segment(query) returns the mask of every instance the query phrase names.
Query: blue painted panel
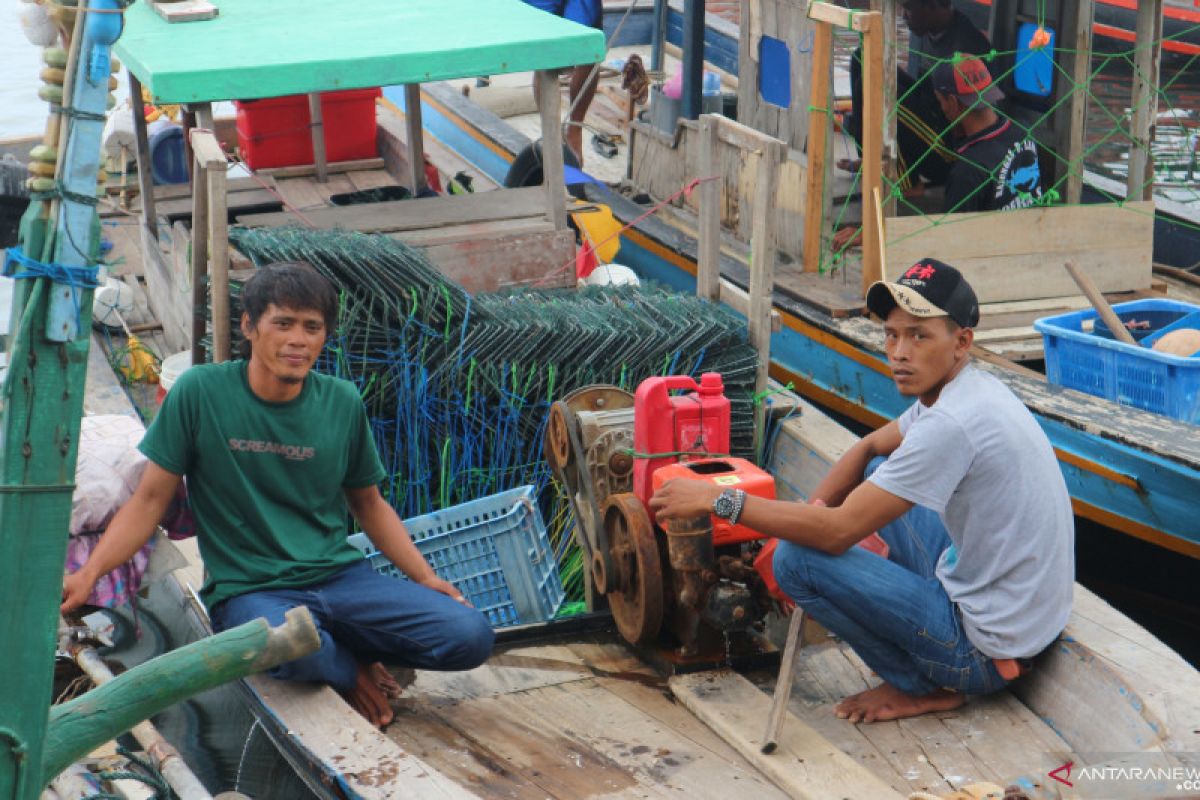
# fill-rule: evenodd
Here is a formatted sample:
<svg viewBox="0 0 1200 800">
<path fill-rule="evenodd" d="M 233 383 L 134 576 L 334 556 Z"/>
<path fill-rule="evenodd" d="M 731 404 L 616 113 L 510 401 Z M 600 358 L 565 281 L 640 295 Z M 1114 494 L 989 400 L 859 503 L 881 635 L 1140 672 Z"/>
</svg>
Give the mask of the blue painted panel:
<svg viewBox="0 0 1200 800">
<path fill-rule="evenodd" d="M 722 35 L 707 27 L 705 31 L 705 61 L 731 74 L 736 75 L 738 70 L 738 42 L 736 38 Z M 681 47 L 683 38 L 682 27 L 682 14 L 672 9 L 668 13 L 667 30 L 666 41 Z"/>
<path fill-rule="evenodd" d="M 759 61 L 759 93 L 763 100 L 781 108 L 790 108 L 791 102 L 790 67 L 790 52 L 786 43 L 776 38 L 764 35 L 760 38 Z"/>
<path fill-rule="evenodd" d="M 1050 34 L 1050 43 L 1036 50 L 1030 48 L 1031 39 L 1040 26 L 1027 21 L 1019 27 L 1017 39 L 1016 67 L 1013 74 L 1014 84 L 1017 90 L 1037 97 L 1050 97 L 1054 89 L 1054 65 L 1053 58 L 1057 32 L 1047 27 L 1046 32 Z"/>
</svg>

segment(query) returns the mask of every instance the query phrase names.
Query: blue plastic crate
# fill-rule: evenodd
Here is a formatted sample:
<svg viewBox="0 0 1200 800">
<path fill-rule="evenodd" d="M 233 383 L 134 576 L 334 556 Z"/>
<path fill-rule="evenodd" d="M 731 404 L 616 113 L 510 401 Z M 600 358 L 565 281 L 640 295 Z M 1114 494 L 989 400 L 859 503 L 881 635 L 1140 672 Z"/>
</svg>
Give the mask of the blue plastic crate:
<svg viewBox="0 0 1200 800">
<path fill-rule="evenodd" d="M 1043 335 L 1047 378 L 1052 383 L 1195 424 L 1200 423 L 1200 357 L 1182 357 L 1158 352 L 1147 347 L 1130 345 L 1110 338 L 1095 310 L 1089 309 L 1036 320 L 1033 326 Z M 1176 321 L 1200 311 L 1200 306 L 1166 299 L 1150 299 L 1118 304 L 1113 309 L 1122 320 L 1137 319 L 1154 319 L 1151 331 L 1141 331 L 1149 341 Z M 1089 322 L 1094 326 L 1095 334 L 1086 328 Z"/>
<path fill-rule="evenodd" d="M 555 558 L 530 485 L 403 521 L 417 547 L 440 577 L 453 583 L 489 621 L 495 628 L 546 621 L 554 617 L 565 598 Z M 362 552 L 377 572 L 400 578 L 405 576 L 360 532 L 349 537 L 350 543 Z"/>
</svg>

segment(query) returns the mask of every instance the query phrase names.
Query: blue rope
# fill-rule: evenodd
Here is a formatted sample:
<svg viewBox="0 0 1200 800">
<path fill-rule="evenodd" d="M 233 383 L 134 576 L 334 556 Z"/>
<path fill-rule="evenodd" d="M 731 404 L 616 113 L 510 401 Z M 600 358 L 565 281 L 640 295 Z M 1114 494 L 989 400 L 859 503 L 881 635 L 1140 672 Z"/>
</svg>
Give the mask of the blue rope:
<svg viewBox="0 0 1200 800">
<path fill-rule="evenodd" d="M 80 314 L 79 290 L 99 287 L 98 276 L 99 265 L 75 267 L 54 263 L 43 263 L 29 257 L 18 247 L 11 247 L 6 250 L 3 272 L 4 276 L 19 279 L 49 278 L 54 283 L 71 287 L 72 298 L 76 315 Z"/>
</svg>

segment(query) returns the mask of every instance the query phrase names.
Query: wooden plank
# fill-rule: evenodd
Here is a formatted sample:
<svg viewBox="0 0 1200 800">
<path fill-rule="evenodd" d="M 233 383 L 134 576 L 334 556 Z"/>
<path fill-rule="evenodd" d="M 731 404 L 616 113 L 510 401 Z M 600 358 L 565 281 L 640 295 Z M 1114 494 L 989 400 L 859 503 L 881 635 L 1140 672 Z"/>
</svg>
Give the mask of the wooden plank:
<svg viewBox="0 0 1200 800">
<path fill-rule="evenodd" d="M 1153 161 L 1151 150 L 1158 110 L 1158 92 L 1160 77 L 1164 0 L 1142 0 L 1137 5 L 1137 21 L 1136 25 L 1137 47 L 1135 52 L 1130 127 L 1131 146 L 1129 152 L 1126 199 L 1150 200 L 1153 193 Z"/>
<path fill-rule="evenodd" d="M 1079 204 L 1082 195 L 1088 91 L 1084 88 L 1089 86 L 1091 74 L 1092 32 L 1095 9 L 1095 0 L 1076 0 L 1073 24 L 1075 34 L 1070 53 L 1077 54 L 1071 56 L 1071 83 L 1074 88 L 1071 94 L 1068 112 L 1064 115 L 1068 126 L 1066 156 L 1068 174 L 1065 191 L 1065 202 L 1069 205 Z"/>
<path fill-rule="evenodd" d="M 1055 312 L 1077 310 L 1090 307 L 1090 301 L 1082 295 L 1015 301 L 999 302 L 980 304 L 980 314 L 982 319 L 995 315 L 1033 311 Z"/>
<path fill-rule="evenodd" d="M 860 33 L 868 33 L 878 22 L 879 14 L 865 13 L 824 2 L 812 2 L 809 6 L 808 14 L 809 18 L 818 21 L 832 24 L 844 29 L 853 30 Z"/>
<path fill-rule="evenodd" d="M 320 94 L 316 92 L 308 92 L 307 97 L 310 120 L 310 136 L 314 157 L 315 180 L 319 183 L 325 183 L 328 178 L 328 167 L 325 146 L 325 127 L 321 105 Z"/>
<path fill-rule="evenodd" d="M 696 291 L 699 297 L 714 300 L 719 298 L 721 211 L 721 181 L 715 179 L 707 181 L 700 186 L 699 199 L 699 248 Z M 717 132 L 720 125 L 717 115 L 705 114 L 701 119 L 700 159 L 702 166 L 699 172 L 700 178 L 715 178 L 720 175 Z"/>
<path fill-rule="evenodd" d="M 830 135 L 832 128 L 832 94 L 831 89 L 833 33 L 830 24 L 820 22 L 816 27 L 813 48 L 813 65 L 810 120 L 809 124 L 810 136 L 807 158 L 807 185 L 805 209 L 802 263 L 806 272 L 817 273 L 820 267 L 821 251 L 826 215 L 824 186 L 828 177 Z"/>
<path fill-rule="evenodd" d="M 368 170 L 345 173 L 345 177 L 351 184 L 354 191 L 361 191 L 398 185 L 387 170 L 380 169 L 378 170 Z"/>
<path fill-rule="evenodd" d="M 786 145 L 779 140 L 765 139 L 761 144 L 756 173 L 753 213 L 750 272 L 748 325 L 750 342 L 758 354 L 759 362 L 756 372 L 755 394 L 761 397 L 767 388 L 771 334 L 770 315 L 775 282 L 776 249 L 773 201 L 775 197 L 780 162 L 786 155 Z M 756 430 L 761 435 L 765 434 L 765 406 L 759 405 L 756 410 Z M 720 128 L 730 128 L 734 124 L 722 124 Z"/>
<path fill-rule="evenodd" d="M 863 240 L 863 263 L 862 290 L 864 295 L 871 284 L 883 278 L 883 265 L 882 253 L 884 232 L 879 225 L 877 215 L 870 211 L 878 192 L 882 191 L 884 105 L 884 33 L 879 12 L 871 12 L 875 20 L 863 38 L 862 56 L 863 98 L 862 156 Z"/>
<path fill-rule="evenodd" d="M 264 185 L 274 187 L 275 179 L 269 176 L 254 176 L 250 177 L 232 179 L 227 182 L 227 192 L 233 193 L 263 189 Z M 165 201 L 191 197 L 191 187 L 189 183 L 156 185 L 153 192 L 155 201 Z M 140 211 L 140 195 L 134 201 L 131 207 L 133 211 Z"/>
<path fill-rule="evenodd" d="M 317 762 L 337 771 L 352 793 L 365 798 L 382 800 L 402 796 L 455 800 L 477 797 L 470 790 L 459 786 L 412 753 L 405 752 L 355 712 L 331 688 L 310 684 L 278 681 L 261 674 L 246 679 L 249 688 L 262 699 L 297 746 L 309 752 Z"/>
<path fill-rule="evenodd" d="M 897 55 L 898 46 L 897 23 L 898 3 L 882 0 L 871 0 L 869 9 L 881 13 L 881 24 L 884 32 L 883 83 L 883 103 L 885 121 L 883 135 L 883 177 L 888 186 L 895 186 L 897 178 L 898 155 L 897 138 L 897 88 L 898 78 Z M 896 197 L 890 191 L 883 194 L 886 199 L 882 205 L 882 212 L 885 216 L 896 214 Z"/>
<path fill-rule="evenodd" d="M 272 213 L 282 205 L 280 199 L 268 189 L 255 188 L 231 193 L 227 193 L 227 208 L 243 214 L 262 213 Z M 190 219 L 192 212 L 192 201 L 190 197 L 155 202 L 156 213 L 170 222 Z"/>
<path fill-rule="evenodd" d="M 305 212 L 305 216 L 315 227 L 377 232 L 392 232 L 468 223 L 512 219 L 545 214 L 546 191 L 540 186 L 464 195 L 435 197 L 377 203 L 362 206 L 329 208 Z M 288 213 L 239 215 L 238 222 L 251 227 L 281 226 L 294 223 L 295 217 Z"/>
<path fill-rule="evenodd" d="M 140 192 L 144 205 L 142 220 L 150 239 L 157 242 L 157 219 L 153 191 L 153 181 L 146 123 L 144 115 L 133 114 L 134 123 L 136 159 Z M 129 75 L 129 84 L 130 96 L 134 98 L 142 98 L 142 85 L 130 70 Z"/>
<path fill-rule="evenodd" d="M 150 2 L 155 12 L 169 23 L 195 22 L 212 19 L 218 16 L 219 8 L 206 0 L 164 0 L 160 2 Z"/>
<path fill-rule="evenodd" d="M 193 129 L 190 134 L 190 141 L 195 161 L 201 165 L 210 168 L 219 166 L 223 168 L 227 165 L 228 161 L 220 145 L 211 131 L 206 129 Z"/>
<path fill-rule="evenodd" d="M 385 167 L 384 160 L 379 157 L 360 159 L 328 163 L 327 168 L 329 174 L 366 170 L 380 169 Z M 279 179 L 285 178 L 308 177 L 315 175 L 315 167 L 311 164 L 262 169 L 254 171 L 261 176 L 269 176 Z"/>
<path fill-rule="evenodd" d="M 139 226 L 142 236 L 142 264 L 146 290 L 151 309 L 159 321 L 163 323 L 163 332 L 172 352 L 178 352 L 189 348 L 191 339 L 191 316 L 187 313 L 190 308 L 191 287 L 186 277 L 189 273 L 188 254 L 188 234 L 182 223 L 177 223 L 177 227 L 172 229 L 172 247 L 170 260 L 165 258 L 145 227 Z"/>
<path fill-rule="evenodd" d="M 1035 208 L 999 213 L 952 214 L 933 220 L 917 217 L 894 217 L 887 220 L 889 279 L 895 279 L 906 266 L 932 253 L 958 268 L 971 284 L 981 303 L 1079 295 L 1078 287 L 1060 265 L 1070 259 L 1085 267 L 1101 291 L 1106 293 L 1148 288 L 1151 277 L 1151 248 L 1153 232 L 1153 203 L 1137 202 L 1122 206 L 1110 205 Z"/>
<path fill-rule="evenodd" d="M 1017 326 L 1012 327 L 989 329 L 980 329 L 975 332 L 974 341 L 979 344 L 990 344 L 1036 338 L 1040 341 L 1042 336 L 1031 326 Z"/>
<path fill-rule="evenodd" d="M 730 671 L 714 671 L 674 677 L 669 681 L 672 692 L 682 703 L 728 742 L 753 765 L 793 798 L 828 798 L 867 797 L 879 800 L 902 797 L 891 786 L 864 768 L 791 714 L 787 719 L 775 754 L 762 755 L 762 723 L 769 711 L 769 698 L 741 676 Z"/>
<path fill-rule="evenodd" d="M 427 186 L 424 169 L 423 133 L 420 92 L 420 84 L 408 84 L 404 86 L 405 102 L 405 120 L 408 172 L 408 186 L 414 197 L 419 195 Z"/>
<path fill-rule="evenodd" d="M 564 167 L 562 150 L 561 97 L 558 86 L 558 70 L 538 70 L 535 79 L 538 83 L 541 107 L 543 184 L 547 217 L 559 231 L 567 229 L 564 194 Z"/>
<path fill-rule="evenodd" d="M 191 332 L 190 343 L 193 355 L 193 364 L 203 364 L 206 360 L 206 347 L 201 343 L 207 332 L 207 325 L 204 312 L 208 304 L 208 288 L 207 283 L 210 227 L 208 221 L 210 210 L 208 195 L 211 185 L 207 179 L 207 169 L 201 161 L 197 159 L 193 175 L 191 261 Z"/>
<path fill-rule="evenodd" d="M 574 233 L 568 229 L 551 231 L 464 239 L 454 242 L 432 245 L 423 248 L 426 256 L 444 275 L 460 284 L 470 293 L 495 291 L 501 288 L 528 285 L 551 288 L 575 285 L 574 262 L 575 246 Z"/>
<path fill-rule="evenodd" d="M 226 206 L 227 197 L 225 190 L 226 171 L 224 163 L 210 165 L 207 171 L 208 179 L 208 212 L 210 239 L 210 292 L 213 350 L 213 361 L 218 364 L 227 361 L 231 358 L 231 335 L 230 322 L 228 216 Z"/>
<path fill-rule="evenodd" d="M 593 673 L 567 645 L 534 645 L 535 646 L 509 648 L 493 655 L 484 665 L 468 671 L 444 672 L 420 670 L 411 684 L 405 688 L 406 694 L 422 701 L 441 705 L 492 696 L 523 692 L 538 688 L 594 678 Z"/>
</svg>

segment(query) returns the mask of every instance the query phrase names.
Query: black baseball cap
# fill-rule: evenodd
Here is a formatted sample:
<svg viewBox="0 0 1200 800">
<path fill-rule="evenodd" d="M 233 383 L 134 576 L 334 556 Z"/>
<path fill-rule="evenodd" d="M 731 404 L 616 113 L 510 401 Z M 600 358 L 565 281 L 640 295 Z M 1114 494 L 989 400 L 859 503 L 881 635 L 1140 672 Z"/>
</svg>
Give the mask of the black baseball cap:
<svg viewBox="0 0 1200 800">
<path fill-rule="evenodd" d="M 933 88 L 940 93 L 957 96 L 963 104 L 969 106 L 978 98 L 994 104 L 1003 99 L 1003 93 L 994 83 L 986 65 L 980 58 L 959 53 L 952 59 L 940 62 L 933 68 L 931 80 Z"/>
<path fill-rule="evenodd" d="M 961 327 L 973 328 L 979 323 L 979 305 L 973 289 L 957 269 L 936 259 L 926 257 L 914 264 L 895 282 L 877 281 L 869 287 L 866 298 L 868 309 L 883 320 L 897 306 L 917 317 L 948 316 Z"/>
</svg>

